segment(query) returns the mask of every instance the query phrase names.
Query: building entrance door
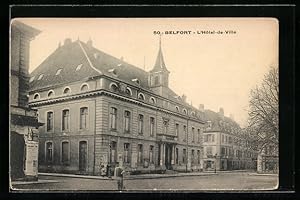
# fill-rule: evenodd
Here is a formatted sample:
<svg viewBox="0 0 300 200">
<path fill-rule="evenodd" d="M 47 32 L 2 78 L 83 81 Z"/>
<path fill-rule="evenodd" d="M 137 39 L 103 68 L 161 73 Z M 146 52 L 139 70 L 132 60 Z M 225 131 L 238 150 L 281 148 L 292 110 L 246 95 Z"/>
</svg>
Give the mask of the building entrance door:
<svg viewBox="0 0 300 200">
<path fill-rule="evenodd" d="M 166 169 L 170 170 L 171 169 L 172 169 L 171 161 L 172 159 L 172 145 L 168 144 L 166 144 L 165 149 L 166 150 L 165 153 L 165 163 Z"/>
<path fill-rule="evenodd" d="M 85 141 L 80 141 L 79 146 L 79 170 L 80 172 L 84 172 L 86 171 L 87 161 L 87 142 Z"/>
</svg>

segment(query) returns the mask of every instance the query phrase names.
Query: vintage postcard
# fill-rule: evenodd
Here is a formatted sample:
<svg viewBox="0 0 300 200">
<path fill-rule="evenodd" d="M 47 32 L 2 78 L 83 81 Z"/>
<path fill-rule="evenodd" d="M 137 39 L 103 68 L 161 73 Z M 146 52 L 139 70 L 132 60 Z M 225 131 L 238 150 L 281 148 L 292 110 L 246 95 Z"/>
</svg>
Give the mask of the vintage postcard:
<svg viewBox="0 0 300 200">
<path fill-rule="evenodd" d="M 279 156 L 278 152 L 279 80 L 278 74 L 279 22 L 274 18 L 15 18 L 11 21 L 10 38 L 10 181 L 11 191 L 151 191 L 181 191 L 190 190 L 233 191 L 274 190 L 278 188 Z"/>
</svg>

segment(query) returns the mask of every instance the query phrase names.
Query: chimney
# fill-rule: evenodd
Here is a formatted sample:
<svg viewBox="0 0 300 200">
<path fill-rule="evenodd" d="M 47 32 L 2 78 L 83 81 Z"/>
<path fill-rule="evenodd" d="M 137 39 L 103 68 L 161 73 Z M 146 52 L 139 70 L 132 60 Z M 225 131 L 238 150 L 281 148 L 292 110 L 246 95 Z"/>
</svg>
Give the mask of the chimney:
<svg viewBox="0 0 300 200">
<path fill-rule="evenodd" d="M 187 97 L 185 97 L 187 96 L 183 94 L 182 97 L 183 102 L 186 102 Z"/>
<path fill-rule="evenodd" d="M 93 45 L 93 43 L 91 39 L 89 37 L 89 40 L 87 42 L 87 46 L 91 48 Z"/>
<path fill-rule="evenodd" d="M 200 104 L 199 107 L 199 111 L 204 112 L 204 104 Z"/>
<path fill-rule="evenodd" d="M 122 55 L 120 59 L 122 61 L 124 61 L 124 57 Z"/>
<path fill-rule="evenodd" d="M 67 45 L 72 43 L 72 40 L 70 38 L 66 38 L 64 41 L 64 45 Z"/>
<path fill-rule="evenodd" d="M 224 117 L 224 109 L 222 107 L 219 109 L 219 113 L 221 117 Z"/>
<path fill-rule="evenodd" d="M 234 116 L 231 112 L 230 117 L 233 121 L 234 120 Z"/>
</svg>

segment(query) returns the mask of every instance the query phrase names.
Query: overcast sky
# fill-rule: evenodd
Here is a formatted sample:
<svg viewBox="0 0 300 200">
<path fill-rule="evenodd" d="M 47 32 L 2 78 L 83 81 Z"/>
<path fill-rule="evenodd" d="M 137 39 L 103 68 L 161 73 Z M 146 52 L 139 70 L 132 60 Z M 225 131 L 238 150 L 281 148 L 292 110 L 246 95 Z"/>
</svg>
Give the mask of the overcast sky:
<svg viewBox="0 0 300 200">
<path fill-rule="evenodd" d="M 160 36 L 153 31 L 163 32 L 162 39 L 162 48 L 166 65 L 170 72 L 170 87 L 179 95 L 185 94 L 190 102 L 196 107 L 200 104 L 204 104 L 205 108 L 218 112 L 219 108 L 223 106 L 226 116 L 233 114 L 236 121 L 244 127 L 247 117 L 249 95 L 251 88 L 260 83 L 265 73 L 267 73 L 271 66 L 278 66 L 278 22 L 273 18 L 181 18 L 171 19 L 153 18 L 143 19 L 139 18 L 105 19 L 36 19 L 19 19 L 19 20 L 42 31 L 31 43 L 30 56 L 30 72 L 34 69 L 58 47 L 60 41 L 63 45 L 64 38 L 79 39 L 85 42 L 91 37 L 94 47 L 118 58 L 123 57 L 125 61 L 148 71 L 152 69 L 157 55 Z M 191 34 L 165 34 L 165 31 L 184 31 Z M 205 34 L 198 34 L 202 31 L 215 31 L 215 33 Z M 231 34 L 225 34 L 226 30 L 231 31 Z M 220 30 L 224 34 L 217 34 Z"/>
</svg>

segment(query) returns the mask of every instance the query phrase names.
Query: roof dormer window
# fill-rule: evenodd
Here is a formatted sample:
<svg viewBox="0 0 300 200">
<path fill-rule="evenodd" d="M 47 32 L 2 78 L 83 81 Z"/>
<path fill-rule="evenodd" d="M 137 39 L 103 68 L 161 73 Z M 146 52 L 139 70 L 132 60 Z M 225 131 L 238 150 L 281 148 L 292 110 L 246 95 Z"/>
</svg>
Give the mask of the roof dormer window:
<svg viewBox="0 0 300 200">
<path fill-rule="evenodd" d="M 83 65 L 84 64 L 80 64 L 76 67 L 76 71 L 79 71 Z"/>
<path fill-rule="evenodd" d="M 122 64 L 123 63 L 120 63 L 116 66 L 120 67 Z"/>
<path fill-rule="evenodd" d="M 62 69 L 58 69 L 55 75 L 59 75 L 61 73 Z"/>
<path fill-rule="evenodd" d="M 41 80 L 43 78 L 44 74 L 40 74 L 38 78 L 38 80 Z"/>
<path fill-rule="evenodd" d="M 137 83 L 139 86 L 140 82 L 138 78 L 134 78 L 136 79 L 132 79 L 132 81 Z"/>
<path fill-rule="evenodd" d="M 114 69 L 109 69 L 108 72 L 109 72 L 116 76 L 117 74 L 116 69 L 112 68 Z"/>
<path fill-rule="evenodd" d="M 29 82 L 31 83 L 35 78 L 35 76 L 34 76 L 30 78 Z"/>
</svg>

